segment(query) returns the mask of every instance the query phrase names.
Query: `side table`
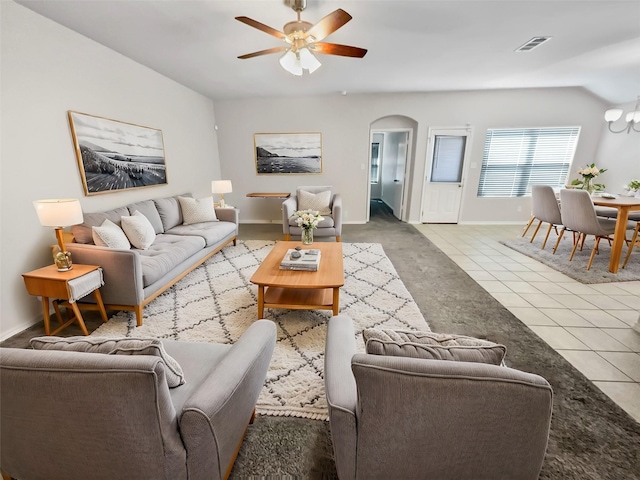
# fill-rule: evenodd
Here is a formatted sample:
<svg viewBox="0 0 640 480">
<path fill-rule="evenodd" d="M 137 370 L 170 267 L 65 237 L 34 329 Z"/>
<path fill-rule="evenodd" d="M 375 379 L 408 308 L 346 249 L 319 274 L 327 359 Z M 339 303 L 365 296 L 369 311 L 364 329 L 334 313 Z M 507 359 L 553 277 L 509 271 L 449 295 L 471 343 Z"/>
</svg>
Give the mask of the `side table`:
<svg viewBox="0 0 640 480">
<path fill-rule="evenodd" d="M 103 285 L 102 270 L 99 266 L 74 264 L 71 270 L 64 272 L 59 272 L 54 264 L 23 274 L 25 285 L 29 294 L 42 297 L 44 323 L 46 335 L 54 335 L 77 320 L 84 334 L 88 335 L 87 329 L 76 301 L 92 293 L 94 294 L 103 323 L 108 321 L 105 309 L 99 289 Z M 51 333 L 50 321 L 49 298 L 55 299 L 53 303 L 56 315 L 60 326 Z M 70 318 L 64 324 L 59 310 L 58 305 L 73 309 L 74 316 Z M 92 305 L 87 308 L 96 309 Z"/>
</svg>

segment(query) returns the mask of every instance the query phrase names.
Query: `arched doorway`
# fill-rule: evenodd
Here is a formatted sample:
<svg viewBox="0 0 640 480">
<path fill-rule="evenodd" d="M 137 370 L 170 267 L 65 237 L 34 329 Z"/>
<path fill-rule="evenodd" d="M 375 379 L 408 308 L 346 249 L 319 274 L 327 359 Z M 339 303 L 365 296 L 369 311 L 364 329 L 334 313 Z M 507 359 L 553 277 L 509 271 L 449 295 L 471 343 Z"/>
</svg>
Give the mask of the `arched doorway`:
<svg viewBox="0 0 640 480">
<path fill-rule="evenodd" d="M 368 190 L 367 201 L 367 221 L 369 221 L 371 213 L 370 207 L 372 200 L 382 202 L 392 211 L 394 216 L 402 221 L 408 221 L 410 205 L 407 203 L 411 193 L 412 177 L 415 161 L 415 142 L 417 127 L 417 122 L 411 118 L 399 115 L 391 115 L 377 119 L 370 124 L 370 130 L 369 167 L 367 171 Z"/>
</svg>

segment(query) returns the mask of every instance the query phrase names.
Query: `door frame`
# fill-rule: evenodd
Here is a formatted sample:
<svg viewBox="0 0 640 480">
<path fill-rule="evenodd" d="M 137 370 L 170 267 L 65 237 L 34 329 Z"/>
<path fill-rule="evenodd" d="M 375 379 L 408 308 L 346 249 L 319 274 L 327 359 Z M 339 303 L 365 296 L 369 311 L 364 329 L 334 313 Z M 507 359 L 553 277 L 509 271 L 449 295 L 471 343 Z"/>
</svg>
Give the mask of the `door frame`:
<svg viewBox="0 0 640 480">
<path fill-rule="evenodd" d="M 370 183 L 371 165 L 371 145 L 373 142 L 373 137 L 374 133 L 381 134 L 399 132 L 407 132 L 407 148 L 404 172 L 404 177 L 402 190 L 401 211 L 400 217 L 402 222 L 407 222 L 407 209 L 408 196 L 407 194 L 408 174 L 410 170 L 409 166 L 411 162 L 413 151 L 413 141 L 414 129 L 410 127 L 402 128 L 380 128 L 370 129 L 368 152 L 368 168 L 366 169 L 367 181 L 366 212 L 366 222 L 370 222 L 371 181 Z M 383 155 L 381 162 L 384 158 L 384 148 L 382 149 Z"/>
<path fill-rule="evenodd" d="M 424 202 L 426 194 L 426 183 L 430 182 L 432 170 L 434 142 L 435 132 L 448 132 L 453 135 L 457 134 L 461 136 L 466 136 L 465 149 L 463 160 L 463 167 L 461 175 L 461 200 L 456 221 L 458 224 L 464 205 L 464 195 L 470 160 L 470 152 L 472 143 L 473 129 L 468 125 L 463 127 L 429 127 L 428 131 L 425 164 L 425 175 L 422 182 L 421 189 L 422 191 L 420 203 L 420 215 L 419 217 L 420 223 L 424 223 Z M 466 134 L 460 135 L 462 131 Z"/>
</svg>

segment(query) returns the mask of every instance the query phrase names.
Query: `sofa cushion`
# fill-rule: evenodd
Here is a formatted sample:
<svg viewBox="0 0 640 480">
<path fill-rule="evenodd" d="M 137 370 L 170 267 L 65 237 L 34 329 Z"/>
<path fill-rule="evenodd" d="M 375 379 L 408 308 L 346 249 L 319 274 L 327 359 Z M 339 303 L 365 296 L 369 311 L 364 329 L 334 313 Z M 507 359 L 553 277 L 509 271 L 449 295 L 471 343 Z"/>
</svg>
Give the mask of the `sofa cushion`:
<svg viewBox="0 0 640 480">
<path fill-rule="evenodd" d="M 207 247 L 217 244 L 219 242 L 231 233 L 235 234 L 236 230 L 236 224 L 229 222 L 220 221 L 216 222 L 206 222 L 189 225 L 179 225 L 166 232 L 167 233 L 172 235 L 193 236 L 201 237 L 206 243 Z"/>
<path fill-rule="evenodd" d="M 66 338 L 50 336 L 31 338 L 30 344 L 33 349 L 40 350 L 56 350 L 95 353 L 114 355 L 151 355 L 161 357 L 167 368 L 166 373 L 167 383 L 170 388 L 176 387 L 185 383 L 183 371 L 177 361 L 166 352 L 161 341 L 153 338 L 133 338 L 121 337 L 115 338 L 79 336 Z"/>
<path fill-rule="evenodd" d="M 426 332 L 397 331 L 382 329 L 364 329 L 363 334 L 367 353 L 371 354 L 408 357 L 428 359 L 447 360 L 484 363 L 497 365 L 501 364 L 506 353 L 506 347 L 489 341 L 461 335 Z"/>
<path fill-rule="evenodd" d="M 156 233 L 151 223 L 143 214 L 136 210 L 131 216 L 123 216 L 121 219 L 122 229 L 133 246 L 136 248 L 144 250 L 150 247 L 156 237 Z"/>
<path fill-rule="evenodd" d="M 298 204 L 298 210 L 310 210 L 317 211 L 321 215 L 330 215 L 331 213 L 330 205 L 332 193 L 330 190 L 323 191 L 318 193 L 313 193 L 300 189 L 298 192 L 298 196 L 297 200 Z"/>
<path fill-rule="evenodd" d="M 189 225 L 198 223 L 218 221 L 213 204 L 213 197 L 207 197 L 199 199 L 179 196 L 178 198 L 182 211 L 184 225 Z"/>
<path fill-rule="evenodd" d="M 163 224 L 160 216 L 155 204 L 153 200 L 147 200 L 128 205 L 127 207 L 130 215 L 133 215 L 135 211 L 142 213 L 149 221 L 153 227 L 156 234 L 159 234 L 164 232 Z"/>
<path fill-rule="evenodd" d="M 109 211 L 92 213 L 83 213 L 84 220 L 82 224 L 72 226 L 71 230 L 77 243 L 88 244 L 93 244 L 92 229 L 93 226 L 101 226 L 106 218 L 107 219 L 119 226 L 121 225 L 121 217 L 129 215 L 129 210 L 125 207 L 121 207 Z"/>
<path fill-rule="evenodd" d="M 171 197 L 152 200 L 156 206 L 158 212 L 165 232 L 169 230 L 175 226 L 183 223 L 183 218 L 182 213 L 177 195 L 176 197 Z M 184 194 L 183 196 L 189 196 L 189 194 Z"/>
<path fill-rule="evenodd" d="M 173 235 L 165 233 L 158 235 L 152 245 L 147 250 L 138 250 L 142 266 L 143 287 L 146 287 L 156 282 L 178 265 L 196 253 L 205 248 L 205 240 L 199 236 L 183 236 Z"/>
<path fill-rule="evenodd" d="M 130 249 L 131 247 L 129 240 L 122 229 L 117 225 L 108 219 L 105 220 L 100 227 L 92 227 L 92 235 L 95 245 L 116 249 Z"/>
</svg>

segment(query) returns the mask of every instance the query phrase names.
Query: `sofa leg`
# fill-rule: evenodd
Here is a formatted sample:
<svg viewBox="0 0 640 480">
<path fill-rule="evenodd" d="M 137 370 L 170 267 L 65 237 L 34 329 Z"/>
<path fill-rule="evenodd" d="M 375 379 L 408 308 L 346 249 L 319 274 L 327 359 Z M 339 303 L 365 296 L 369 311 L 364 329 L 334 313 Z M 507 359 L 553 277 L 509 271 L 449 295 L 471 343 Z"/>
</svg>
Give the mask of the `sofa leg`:
<svg viewBox="0 0 640 480">
<path fill-rule="evenodd" d="M 336 242 L 341 242 L 341 236 L 337 235 L 339 236 L 336 236 Z"/>
<path fill-rule="evenodd" d="M 12 477 L 9 476 L 4 474 L 3 472 L 2 474 L 2 479 L 5 480 L 12 480 Z"/>
<path fill-rule="evenodd" d="M 236 246 L 237 246 L 237 237 L 234 237 L 233 241 L 233 245 Z"/>
<path fill-rule="evenodd" d="M 284 241 L 290 241 L 291 236 L 289 235 L 291 234 L 285 234 L 285 238 Z"/>
<path fill-rule="evenodd" d="M 252 415 L 249 421 L 249 424 L 253 424 L 256 417 L 256 412 L 254 407 L 254 409 Z"/>
<path fill-rule="evenodd" d="M 141 305 L 136 305 L 134 308 L 135 313 L 136 317 L 136 325 L 139 327 L 143 325 L 143 306 Z"/>
</svg>

